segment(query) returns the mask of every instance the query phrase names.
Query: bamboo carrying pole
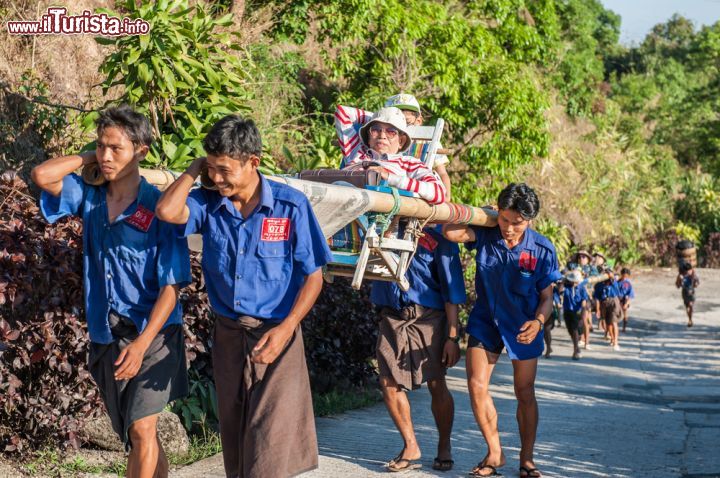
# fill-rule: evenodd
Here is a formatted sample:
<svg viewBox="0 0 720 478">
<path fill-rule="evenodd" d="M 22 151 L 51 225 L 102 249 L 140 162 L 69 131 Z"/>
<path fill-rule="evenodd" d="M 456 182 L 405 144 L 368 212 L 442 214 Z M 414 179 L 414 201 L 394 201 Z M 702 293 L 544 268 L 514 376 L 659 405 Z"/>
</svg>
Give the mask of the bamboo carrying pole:
<svg viewBox="0 0 720 478">
<path fill-rule="evenodd" d="M 154 170 L 150 169 L 140 168 L 140 173 L 147 181 L 156 186 L 161 190 L 165 190 L 169 185 L 173 183 L 176 178 L 179 174 L 177 174 L 167 170 Z"/>
<path fill-rule="evenodd" d="M 602 282 L 608 279 L 607 274 L 603 273 L 600 274 L 588 277 L 587 280 L 588 284 L 592 286 L 600 282 Z"/>
<path fill-rule="evenodd" d="M 309 199 L 313 206 L 324 201 L 340 205 L 346 200 L 355 197 L 359 201 L 367 204 L 366 211 L 370 210 L 381 213 L 389 213 L 394 209 L 395 201 L 391 194 L 343 186 L 333 185 L 296 179 L 288 177 L 269 176 L 268 179 L 284 183 L 304 193 Z M 431 205 L 423 199 L 401 196 L 399 209 L 396 215 L 421 219 L 430 219 L 436 223 L 463 223 L 479 226 L 494 227 L 497 223 L 497 212 L 489 208 L 481 208 L 451 203 L 444 203 L 437 205 Z M 343 214 L 343 209 L 336 209 L 334 214 Z"/>
<path fill-rule="evenodd" d="M 144 177 L 148 182 L 156 186 L 161 190 L 165 190 L 175 179 L 180 174 L 165 170 L 157 170 L 142 168 L 140 168 L 140 175 Z M 105 181 L 96 163 L 92 163 L 82 167 L 80 173 L 84 181 L 89 184 L 96 185 L 102 185 Z"/>
<path fill-rule="evenodd" d="M 400 208 L 397 214 L 403 216 L 425 219 L 432 217 L 434 223 L 466 223 L 472 225 L 492 227 L 497 224 L 497 212 L 489 208 L 481 208 L 451 203 L 445 203 L 434 206 L 421 199 L 402 196 Z M 268 179 L 279 182 L 283 182 L 296 189 L 305 192 L 309 186 L 313 189 L 319 187 L 327 189 L 329 195 L 345 198 L 348 194 L 348 187 L 311 182 L 287 177 L 268 176 Z M 369 209 L 376 212 L 387 213 L 392 211 L 394 204 L 394 198 L 390 194 L 373 191 L 357 189 L 370 198 Z M 166 189 L 175 179 L 178 174 L 165 170 L 154 170 L 142 168 L 140 170 L 142 176 L 162 190 Z"/>
<path fill-rule="evenodd" d="M 270 180 L 284 183 L 300 191 L 309 199 L 326 237 L 330 236 L 366 212 L 390 213 L 395 208 L 395 199 L 391 194 L 356 188 L 322 183 L 281 176 L 266 176 Z M 423 220 L 428 219 L 435 223 L 455 223 L 491 227 L 497 225 L 497 212 L 489 208 L 481 208 L 451 203 L 432 205 L 419 198 L 401 196 L 397 215 L 417 218 Z M 140 168 L 140 174 L 163 191 L 175 180 L 178 174 L 165 170 L 155 170 Z M 83 175 L 91 175 L 92 171 L 84 171 Z"/>
</svg>

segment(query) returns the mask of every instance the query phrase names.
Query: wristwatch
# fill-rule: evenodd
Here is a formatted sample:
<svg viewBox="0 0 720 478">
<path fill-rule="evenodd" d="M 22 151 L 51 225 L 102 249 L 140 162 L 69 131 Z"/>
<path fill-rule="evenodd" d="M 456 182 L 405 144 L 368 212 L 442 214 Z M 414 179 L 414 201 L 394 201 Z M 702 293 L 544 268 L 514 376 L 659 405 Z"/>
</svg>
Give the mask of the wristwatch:
<svg viewBox="0 0 720 478">
<path fill-rule="evenodd" d="M 458 335 L 459 336 L 452 337 L 448 336 L 447 339 L 457 344 L 460 342 L 461 337 Z"/>
</svg>

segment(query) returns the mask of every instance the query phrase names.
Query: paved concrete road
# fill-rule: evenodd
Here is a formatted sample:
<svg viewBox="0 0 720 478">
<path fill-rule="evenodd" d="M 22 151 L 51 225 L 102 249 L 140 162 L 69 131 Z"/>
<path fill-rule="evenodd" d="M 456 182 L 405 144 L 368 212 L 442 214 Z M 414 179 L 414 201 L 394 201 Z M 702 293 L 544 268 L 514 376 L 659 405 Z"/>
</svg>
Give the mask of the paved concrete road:
<svg viewBox="0 0 720 478">
<path fill-rule="evenodd" d="M 633 305 L 629 330 L 621 338 L 621 350 L 614 353 L 596 332 L 592 350 L 585 352 L 580 362 L 570 361 L 571 347 L 565 329 L 554 329 L 554 358 L 541 360 L 536 386 L 541 416 L 535 460 L 547 477 L 678 477 L 689 478 L 720 477 L 720 352 L 720 271 L 701 270 L 695 326 L 688 330 L 679 292 L 675 289 L 673 271 L 654 271 L 635 275 L 636 297 Z M 321 457 L 319 469 L 302 476 L 309 478 L 359 477 L 389 476 L 381 465 L 400 451 L 401 441 L 382 404 L 333 418 L 324 418 L 317 421 Z M 431 467 L 437 437 L 429 407 L 429 395 L 425 389 L 410 393 L 416 430 L 423 450 L 423 470 L 405 473 L 402 477 L 439 476 L 464 476 L 485 454 L 483 442 L 471 412 L 465 383 L 463 361 L 449 373 L 449 383 L 457 405 L 453 442 L 456 467 L 449 473 L 434 472 Z M 502 471 L 505 476 L 517 476 L 519 440 L 516 426 L 511 364 L 504 355 L 494 374 L 492 389 L 498 411 L 501 436 L 508 461 Z M 175 472 L 171 476 L 182 478 L 195 476 L 222 477 L 222 462 L 219 456 Z"/>
</svg>

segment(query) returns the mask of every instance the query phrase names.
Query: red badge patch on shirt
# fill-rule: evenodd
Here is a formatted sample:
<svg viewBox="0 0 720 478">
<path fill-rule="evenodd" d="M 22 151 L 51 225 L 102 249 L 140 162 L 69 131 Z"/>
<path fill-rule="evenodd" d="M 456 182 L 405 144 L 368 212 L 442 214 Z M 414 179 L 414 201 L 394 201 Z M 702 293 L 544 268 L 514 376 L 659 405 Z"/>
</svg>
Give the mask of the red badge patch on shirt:
<svg viewBox="0 0 720 478">
<path fill-rule="evenodd" d="M 147 209 L 141 205 L 138 205 L 137 210 L 130 216 L 125 219 L 126 222 L 140 230 L 144 232 L 148 231 L 151 225 L 152 221 L 154 217 L 154 213 Z"/>
<path fill-rule="evenodd" d="M 289 239 L 290 231 L 290 222 L 289 218 L 263 218 L 261 240 L 266 241 L 284 241 Z"/>
<path fill-rule="evenodd" d="M 532 256 L 532 254 L 528 251 L 522 251 L 519 258 L 519 266 L 521 270 L 533 272 L 535 270 L 537 262 L 537 258 Z"/>
<path fill-rule="evenodd" d="M 438 245 L 438 241 L 429 234 L 425 232 L 425 235 L 419 238 L 418 244 L 428 250 L 432 252 L 436 249 Z"/>
</svg>

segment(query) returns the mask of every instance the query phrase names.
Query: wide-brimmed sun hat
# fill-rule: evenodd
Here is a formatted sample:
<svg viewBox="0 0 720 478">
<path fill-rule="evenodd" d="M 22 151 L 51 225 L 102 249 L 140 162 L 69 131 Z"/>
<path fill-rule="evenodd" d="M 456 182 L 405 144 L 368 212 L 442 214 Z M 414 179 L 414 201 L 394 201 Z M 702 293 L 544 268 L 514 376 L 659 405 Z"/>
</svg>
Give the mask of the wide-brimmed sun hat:
<svg viewBox="0 0 720 478">
<path fill-rule="evenodd" d="M 595 257 L 600 257 L 604 260 L 607 261 L 606 257 L 600 252 L 594 252 L 593 255 Z"/>
<path fill-rule="evenodd" d="M 579 250 L 576 254 L 576 255 L 579 259 L 579 256 L 585 256 L 589 259 L 592 260 L 593 257 L 592 256 L 587 250 Z"/>
<path fill-rule="evenodd" d="M 572 270 L 565 275 L 565 280 L 569 282 L 578 284 L 583 281 L 583 276 L 580 270 Z"/>
<path fill-rule="evenodd" d="M 400 148 L 398 153 L 403 153 L 408 150 L 412 142 L 407 130 L 407 125 L 405 117 L 401 111 L 395 107 L 385 107 L 377 111 L 366 124 L 361 127 L 360 134 L 362 140 L 365 146 L 369 147 L 369 132 L 370 128 L 373 123 L 384 123 L 389 124 L 398 130 L 402 134 L 400 138 Z"/>
<path fill-rule="evenodd" d="M 418 101 L 412 94 L 401 93 L 390 97 L 387 99 L 384 106 L 387 107 L 394 107 L 398 108 L 402 110 L 408 110 L 420 113 L 420 106 Z"/>
</svg>

